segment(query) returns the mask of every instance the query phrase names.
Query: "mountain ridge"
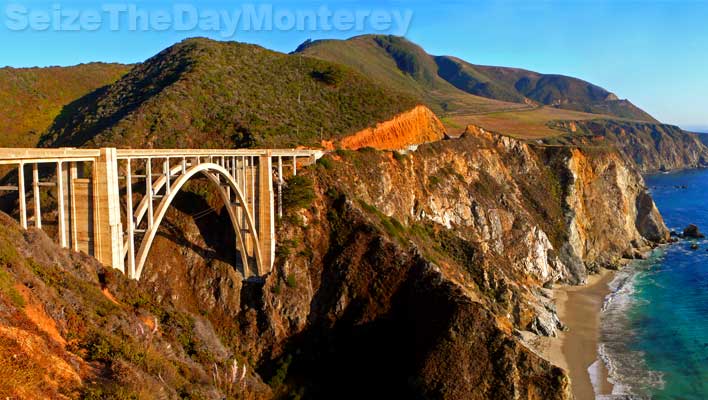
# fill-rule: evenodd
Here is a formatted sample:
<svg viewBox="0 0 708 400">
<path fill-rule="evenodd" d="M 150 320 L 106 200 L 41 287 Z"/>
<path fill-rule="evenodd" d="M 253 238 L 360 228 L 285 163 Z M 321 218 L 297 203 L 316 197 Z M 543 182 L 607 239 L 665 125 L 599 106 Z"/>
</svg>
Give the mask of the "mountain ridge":
<svg viewBox="0 0 708 400">
<path fill-rule="evenodd" d="M 330 60 L 338 60 L 363 71 L 373 72 L 371 68 L 363 63 L 353 63 L 350 58 L 341 56 L 342 48 L 357 48 L 358 52 L 369 59 L 380 59 L 383 51 L 394 61 L 399 71 L 409 76 L 423 86 L 434 90 L 447 83 L 467 94 L 492 100 L 527 105 L 531 103 L 570 110 L 611 115 L 621 118 L 658 122 L 654 118 L 628 101 L 618 99 L 616 95 L 596 85 L 577 78 L 556 74 L 545 74 L 517 68 L 475 65 L 453 56 L 431 56 L 422 47 L 402 37 L 378 35 L 362 35 L 345 40 L 327 40 L 306 42 L 299 46 L 295 52 Z M 443 97 L 434 95 L 426 99 L 433 108 L 436 104 L 445 110 Z M 378 49 L 370 44 L 378 45 Z"/>
</svg>

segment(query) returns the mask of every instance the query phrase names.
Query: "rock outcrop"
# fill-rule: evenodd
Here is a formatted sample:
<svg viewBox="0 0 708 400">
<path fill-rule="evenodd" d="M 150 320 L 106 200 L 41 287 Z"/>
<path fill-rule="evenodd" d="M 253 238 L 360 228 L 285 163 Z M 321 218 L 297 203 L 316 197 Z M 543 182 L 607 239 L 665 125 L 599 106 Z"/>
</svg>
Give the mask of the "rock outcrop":
<svg viewBox="0 0 708 400">
<path fill-rule="evenodd" d="M 699 230 L 698 226 L 694 225 L 695 224 L 691 224 L 685 228 L 683 232 L 683 236 L 687 238 L 696 239 L 700 239 L 705 238 L 705 235 Z"/>
<path fill-rule="evenodd" d="M 409 146 L 441 140 L 445 137 L 446 132 L 442 123 L 432 111 L 424 106 L 420 105 L 410 111 L 400 114 L 388 121 L 377 124 L 375 128 L 368 128 L 350 136 L 341 139 L 340 145 L 342 149 L 356 150 L 366 147 L 370 147 L 382 150 L 391 150 L 404 149 Z"/>
<path fill-rule="evenodd" d="M 640 175 L 636 172 L 631 163 L 624 160 L 621 154 L 611 151 L 594 151 L 590 157 L 578 149 L 571 149 L 567 166 L 568 180 L 566 203 L 566 219 L 568 223 L 568 243 L 572 250 L 571 254 L 588 263 L 611 267 L 621 255 L 626 254 L 628 249 L 645 249 L 652 242 L 666 242 L 669 238 L 669 233 Z"/>
</svg>

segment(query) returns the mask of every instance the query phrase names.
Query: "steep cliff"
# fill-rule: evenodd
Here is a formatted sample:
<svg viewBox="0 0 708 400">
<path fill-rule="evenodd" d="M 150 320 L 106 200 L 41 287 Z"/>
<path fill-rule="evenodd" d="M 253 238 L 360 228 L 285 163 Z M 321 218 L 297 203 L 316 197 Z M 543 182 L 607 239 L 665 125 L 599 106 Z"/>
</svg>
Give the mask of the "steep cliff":
<svg viewBox="0 0 708 400">
<path fill-rule="evenodd" d="M 361 177 L 341 181 L 350 183 L 349 192 L 380 209 L 384 214 L 395 217 L 406 223 L 429 221 L 454 230 L 474 242 L 482 243 L 485 252 L 491 250 L 500 254 L 513 247 L 513 238 L 505 243 L 505 234 L 514 230 L 532 232 L 536 226 L 541 232 L 539 242 L 547 242 L 559 251 L 566 242 L 573 245 L 572 255 L 588 263 L 610 264 L 630 247 L 643 247 L 646 243 L 645 236 L 657 241 L 665 239 L 662 219 L 654 207 L 642 212 L 636 202 L 648 194 L 642 179 L 622 156 L 612 150 L 583 150 L 573 147 L 553 147 L 535 146 L 480 130 L 468 130 L 464 139 L 425 146 L 403 159 L 413 161 L 406 169 L 396 168 L 401 163 L 381 164 L 363 163 L 368 171 Z M 560 268 L 555 278 L 571 280 L 572 275 L 582 280 L 582 274 Z M 636 224 L 637 219 L 655 221 L 644 225 Z M 538 279 L 548 279 L 552 274 L 544 273 Z M 612 239 L 603 238 L 609 228 Z"/>
<path fill-rule="evenodd" d="M 561 325 L 544 285 L 555 282 L 579 283 L 599 266 L 614 268 L 669 237 L 663 223 L 636 169 L 615 151 L 534 145 L 472 129 L 463 138 L 422 145 L 413 153 L 380 152 L 369 148 L 358 151 L 339 150 L 289 182 L 285 197 L 289 207 L 278 231 L 278 257 L 274 271 L 263 280 L 243 281 L 234 269 L 233 236 L 214 227 L 229 226 L 220 204 L 190 200 L 179 203 L 152 253 L 141 286 L 161 299 L 205 316 L 236 353 L 252 360 L 261 379 L 269 383 L 277 398 L 294 393 L 308 398 L 417 397 L 448 399 L 521 398 L 569 398 L 568 377 L 526 347 L 514 332 L 530 331 L 540 335 L 554 335 Z M 190 217 L 203 206 L 218 210 L 203 220 L 192 221 Z"/>
<path fill-rule="evenodd" d="M 382 150 L 393 150 L 404 149 L 409 146 L 442 140 L 446 133 L 443 124 L 431 110 L 424 106 L 418 106 L 409 111 L 398 115 L 392 119 L 378 124 L 373 128 L 369 128 L 343 138 L 340 143 L 340 147 L 344 149 L 355 150 L 367 147 L 371 147 Z"/>
<path fill-rule="evenodd" d="M 565 143 L 583 145 L 588 144 L 605 146 L 614 145 L 629 159 L 633 160 L 642 172 L 649 173 L 655 172 L 708 167 L 708 148 L 699 135 L 683 131 L 679 127 L 661 124 L 620 121 L 592 120 L 594 121 L 569 121 L 557 122 L 553 125 L 568 130 L 573 134 L 559 140 Z"/>
</svg>

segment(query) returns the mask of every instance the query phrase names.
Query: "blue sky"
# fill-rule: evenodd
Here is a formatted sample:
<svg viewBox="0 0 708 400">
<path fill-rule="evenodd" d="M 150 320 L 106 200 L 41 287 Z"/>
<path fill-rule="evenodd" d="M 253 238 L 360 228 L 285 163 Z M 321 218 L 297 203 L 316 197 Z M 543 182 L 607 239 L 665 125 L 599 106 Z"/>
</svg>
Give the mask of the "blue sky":
<svg viewBox="0 0 708 400">
<path fill-rule="evenodd" d="M 546 73 L 557 73 L 579 77 L 607 88 L 622 98 L 628 98 L 664 122 L 678 124 L 686 128 L 708 130 L 708 2 L 699 0 L 567 0 L 545 1 L 523 0 L 434 1 L 342 1 L 316 2 L 283 0 L 270 3 L 278 10 L 316 10 L 324 3 L 332 10 L 412 10 L 413 19 L 406 36 L 436 55 L 454 55 L 474 63 L 520 67 Z M 103 5 L 134 5 L 147 10 L 170 9 L 174 2 L 158 1 L 135 1 L 124 3 L 114 0 L 104 3 L 80 0 L 47 2 L 43 1 L 0 1 L 0 66 L 19 67 L 74 64 L 93 61 L 107 61 L 129 63 L 140 62 L 181 39 L 193 36 L 206 36 L 224 40 L 219 32 L 198 30 L 130 32 L 124 23 L 119 31 L 111 31 L 105 22 L 97 31 L 11 30 L 9 26 L 8 6 L 20 4 L 31 10 L 73 10 L 99 9 Z M 373 31 L 369 25 L 364 32 L 350 31 L 237 31 L 233 40 L 255 43 L 287 53 L 308 38 L 342 38 Z M 181 4 L 193 3 L 200 10 L 236 10 L 247 4 L 268 4 L 255 1 L 244 2 L 211 0 L 205 1 L 184 0 Z M 400 33 L 394 28 L 390 33 Z"/>
</svg>

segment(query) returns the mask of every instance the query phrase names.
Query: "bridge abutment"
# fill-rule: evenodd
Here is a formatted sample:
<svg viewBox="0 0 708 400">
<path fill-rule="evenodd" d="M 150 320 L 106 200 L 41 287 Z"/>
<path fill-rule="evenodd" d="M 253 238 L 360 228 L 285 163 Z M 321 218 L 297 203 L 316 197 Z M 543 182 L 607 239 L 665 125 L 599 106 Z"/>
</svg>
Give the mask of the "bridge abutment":
<svg viewBox="0 0 708 400">
<path fill-rule="evenodd" d="M 272 157 L 270 151 L 268 154 L 259 157 L 258 176 L 258 204 L 258 226 L 260 246 L 262 253 L 262 267 L 265 271 L 259 271 L 259 275 L 270 271 L 274 262 L 275 248 L 275 237 L 274 200 L 273 175 Z"/>
<path fill-rule="evenodd" d="M 120 211 L 117 152 L 115 148 L 102 148 L 99 156 L 94 163 L 92 180 L 93 184 L 92 190 L 93 210 L 94 256 L 103 264 L 125 272 L 122 251 L 122 228 Z"/>
</svg>

